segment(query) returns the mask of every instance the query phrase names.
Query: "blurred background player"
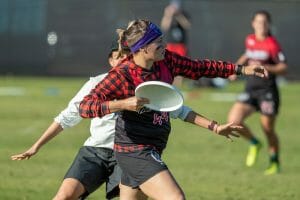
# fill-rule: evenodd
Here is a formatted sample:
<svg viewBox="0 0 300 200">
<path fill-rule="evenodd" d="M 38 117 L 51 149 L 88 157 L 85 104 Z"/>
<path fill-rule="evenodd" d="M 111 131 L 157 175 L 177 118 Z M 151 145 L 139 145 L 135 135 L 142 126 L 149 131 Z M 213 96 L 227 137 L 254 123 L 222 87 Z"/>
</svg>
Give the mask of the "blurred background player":
<svg viewBox="0 0 300 200">
<path fill-rule="evenodd" d="M 248 154 L 246 160 L 246 165 L 250 167 L 254 165 L 261 147 L 261 143 L 254 135 L 250 129 L 246 126 L 244 122 L 247 117 L 255 111 L 259 111 L 262 114 L 260 119 L 262 128 L 268 141 L 269 148 L 270 162 L 269 168 L 265 172 L 266 175 L 278 173 L 280 171 L 279 164 L 279 140 L 276 133 L 275 128 L 276 117 L 279 110 L 280 101 L 278 87 L 276 83 L 276 75 L 281 75 L 285 73 L 287 69 L 287 65 L 285 61 L 285 57 L 282 52 L 281 48 L 274 36 L 272 36 L 270 31 L 271 17 L 267 11 L 264 10 L 255 12 L 252 19 L 252 26 L 254 33 L 247 36 L 245 42 L 246 52 L 238 59 L 237 64 L 260 64 L 265 66 L 269 73 L 269 79 L 264 79 L 253 76 L 246 77 L 246 84 L 244 92 L 238 97 L 238 101 L 232 106 L 228 116 L 228 121 L 245 127 L 244 131 L 241 133 L 250 143 Z M 236 77 L 232 75 L 231 79 L 235 79 Z"/>
<path fill-rule="evenodd" d="M 184 56 L 188 55 L 187 40 L 187 32 L 190 28 L 191 27 L 191 23 L 189 18 L 185 11 L 184 12 L 182 8 L 181 1 L 179 0 L 172 0 L 168 6 L 164 9 L 164 14 L 161 21 L 161 28 L 164 33 L 165 31 L 165 35 L 167 42 L 166 48 L 170 51 L 176 52 L 178 54 L 182 56 Z"/>
<path fill-rule="evenodd" d="M 191 19 L 187 12 L 183 9 L 182 0 L 171 0 L 169 4 L 165 7 L 163 16 L 161 22 L 161 29 L 165 34 L 166 42 L 167 40 L 166 48 L 170 51 L 174 52 L 182 56 L 188 56 L 189 51 L 188 48 L 188 32 L 191 28 Z M 204 77 L 200 79 L 193 81 L 194 86 L 199 87 L 199 86 L 210 87 L 216 87 L 221 88 L 226 85 L 226 80 L 221 78 L 215 78 L 213 79 Z M 180 87 L 182 83 L 183 78 L 181 76 L 177 76 L 174 80 L 173 84 Z"/>
<path fill-rule="evenodd" d="M 169 4 L 165 7 L 164 12 L 164 14 L 161 21 L 161 28 L 162 30 L 165 34 L 166 42 L 167 40 L 166 48 L 170 51 L 174 52 L 182 56 L 187 56 L 188 54 L 188 48 L 187 43 L 188 31 L 191 27 L 191 23 L 190 18 L 187 14 L 182 8 L 182 4 L 181 0 L 171 0 Z M 175 86 L 181 86 L 183 78 L 181 76 L 177 76 L 174 81 Z"/>
</svg>

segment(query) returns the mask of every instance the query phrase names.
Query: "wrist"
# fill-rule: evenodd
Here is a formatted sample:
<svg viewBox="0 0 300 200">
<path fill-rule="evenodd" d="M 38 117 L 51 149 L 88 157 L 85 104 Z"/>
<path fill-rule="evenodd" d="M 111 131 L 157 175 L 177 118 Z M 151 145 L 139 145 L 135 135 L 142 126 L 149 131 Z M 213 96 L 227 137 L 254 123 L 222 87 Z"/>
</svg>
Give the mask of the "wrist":
<svg viewBox="0 0 300 200">
<path fill-rule="evenodd" d="M 220 125 L 216 124 L 213 131 L 214 133 L 219 134 L 218 132 L 218 128 L 219 126 Z"/>
<path fill-rule="evenodd" d="M 39 144 L 35 144 L 30 148 L 33 150 L 37 152 L 40 148 L 42 146 Z"/>
<path fill-rule="evenodd" d="M 125 104 L 124 100 L 111 100 L 113 101 L 108 101 L 107 103 L 107 107 L 109 111 L 109 113 L 117 112 L 123 110 L 124 110 L 125 106 Z"/>
<path fill-rule="evenodd" d="M 126 106 L 126 103 L 124 99 L 120 100 L 116 100 L 118 101 L 118 109 L 121 110 L 125 110 Z"/>
<path fill-rule="evenodd" d="M 210 121 L 212 122 L 208 125 L 208 129 L 216 133 L 217 133 L 218 123 L 217 122 L 213 120 L 214 121 Z"/>
<path fill-rule="evenodd" d="M 238 75 L 243 75 L 245 72 L 245 66 L 237 64 L 235 67 L 235 74 Z"/>
</svg>

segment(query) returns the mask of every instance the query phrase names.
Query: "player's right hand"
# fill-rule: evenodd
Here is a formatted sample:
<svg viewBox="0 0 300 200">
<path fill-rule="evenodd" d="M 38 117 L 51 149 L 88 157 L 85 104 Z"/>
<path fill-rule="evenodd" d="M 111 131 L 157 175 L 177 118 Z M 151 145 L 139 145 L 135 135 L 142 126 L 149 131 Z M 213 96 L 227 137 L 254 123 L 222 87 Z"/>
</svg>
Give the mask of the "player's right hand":
<svg viewBox="0 0 300 200">
<path fill-rule="evenodd" d="M 14 155 L 11 156 L 11 160 L 26 160 L 24 159 L 28 160 L 29 159 L 38 152 L 37 149 L 33 148 L 30 148 L 30 149 L 23 153 Z"/>
<path fill-rule="evenodd" d="M 139 97 L 133 96 L 135 97 L 131 97 L 123 100 L 124 102 L 124 106 L 123 104 L 124 109 L 132 111 L 138 111 L 145 106 L 143 105 L 145 104 L 149 104 L 149 100 L 146 98 Z"/>
</svg>

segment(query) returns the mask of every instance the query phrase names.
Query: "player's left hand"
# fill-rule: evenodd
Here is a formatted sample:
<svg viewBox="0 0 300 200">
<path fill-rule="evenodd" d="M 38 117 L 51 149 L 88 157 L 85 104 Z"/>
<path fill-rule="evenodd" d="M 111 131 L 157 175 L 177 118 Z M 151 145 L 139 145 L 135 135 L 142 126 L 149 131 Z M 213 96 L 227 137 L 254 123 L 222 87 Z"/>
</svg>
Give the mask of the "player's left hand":
<svg viewBox="0 0 300 200">
<path fill-rule="evenodd" d="M 245 75 L 252 75 L 257 76 L 263 78 L 267 78 L 268 76 L 268 72 L 264 66 L 257 64 L 251 64 L 253 65 L 244 66 L 244 70 L 243 68 L 242 73 Z"/>
<path fill-rule="evenodd" d="M 231 141 L 231 142 L 233 141 L 232 137 L 241 137 L 236 133 L 244 129 L 244 127 L 237 125 L 233 125 L 232 121 L 231 123 L 223 124 L 217 126 L 215 130 L 216 133 L 225 137 Z"/>
</svg>

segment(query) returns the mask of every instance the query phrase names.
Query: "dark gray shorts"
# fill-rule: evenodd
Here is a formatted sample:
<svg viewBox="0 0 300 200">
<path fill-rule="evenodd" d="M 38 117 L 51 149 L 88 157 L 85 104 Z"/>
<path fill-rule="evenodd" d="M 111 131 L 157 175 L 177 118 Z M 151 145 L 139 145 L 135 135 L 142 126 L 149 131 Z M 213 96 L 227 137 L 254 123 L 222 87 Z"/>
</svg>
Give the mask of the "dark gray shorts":
<svg viewBox="0 0 300 200">
<path fill-rule="evenodd" d="M 70 168 L 69 169 L 64 178 L 73 178 L 78 180 L 85 186 L 86 192 L 82 197 L 84 198 L 94 191 L 104 183 L 106 183 L 106 198 L 110 199 L 119 195 L 119 185 L 121 177 L 121 170 L 117 164 L 114 154 L 113 150 L 105 148 L 85 146 L 80 148 L 80 149 Z"/>
<path fill-rule="evenodd" d="M 277 115 L 279 111 L 280 101 L 279 93 L 278 93 L 277 89 L 272 89 L 268 90 L 252 90 L 246 91 L 239 95 L 238 97 L 238 101 L 252 106 L 263 115 L 272 116 L 273 116 Z"/>
<path fill-rule="evenodd" d="M 122 184 L 133 188 L 137 188 L 143 183 L 158 173 L 164 170 L 168 169 L 165 163 L 161 160 L 159 152 L 152 148 L 148 147 L 142 150 L 137 150 L 133 152 L 115 152 L 118 163 L 122 170 L 122 175 L 121 182 Z"/>
</svg>

